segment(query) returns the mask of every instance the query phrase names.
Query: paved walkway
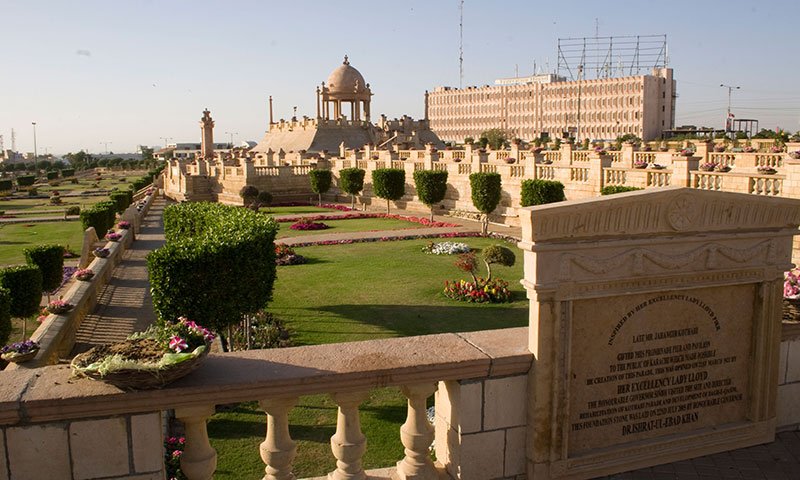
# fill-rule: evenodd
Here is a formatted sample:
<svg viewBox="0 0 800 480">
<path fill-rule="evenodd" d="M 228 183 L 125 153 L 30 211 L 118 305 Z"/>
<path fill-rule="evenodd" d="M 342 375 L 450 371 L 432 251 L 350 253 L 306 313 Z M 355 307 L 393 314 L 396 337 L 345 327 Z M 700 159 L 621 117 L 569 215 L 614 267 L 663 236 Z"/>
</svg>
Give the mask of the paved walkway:
<svg viewBox="0 0 800 480">
<path fill-rule="evenodd" d="M 146 254 L 164 244 L 163 210 L 169 201 L 159 197 L 154 202 L 144 220 L 139 233 L 132 245 L 124 254 L 122 260 L 115 268 L 110 281 L 99 294 L 97 304 L 93 312 L 85 318 L 76 335 L 76 342 L 72 352 L 72 356 L 83 352 L 96 345 L 122 341 L 130 334 L 145 329 L 155 321 L 146 266 Z"/>
</svg>

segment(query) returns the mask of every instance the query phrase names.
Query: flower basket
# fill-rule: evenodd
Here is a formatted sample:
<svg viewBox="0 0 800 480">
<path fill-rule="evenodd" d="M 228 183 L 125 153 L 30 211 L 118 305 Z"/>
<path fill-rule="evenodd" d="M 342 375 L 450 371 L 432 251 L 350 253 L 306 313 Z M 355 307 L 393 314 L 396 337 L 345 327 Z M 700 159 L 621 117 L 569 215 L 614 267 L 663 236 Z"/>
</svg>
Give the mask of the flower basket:
<svg viewBox="0 0 800 480">
<path fill-rule="evenodd" d="M 714 170 L 717 165 L 714 163 L 703 163 L 698 166 L 699 170 L 709 172 L 714 171 Z"/>
<path fill-rule="evenodd" d="M 754 147 L 750 146 L 746 146 L 744 147 L 743 148 L 743 152 L 748 153 L 752 153 L 756 152 L 756 149 Z"/>
<path fill-rule="evenodd" d="M 800 159 L 800 151 L 795 151 L 789 153 L 790 158 L 795 159 Z"/>
<path fill-rule="evenodd" d="M 757 172 L 761 174 L 773 174 L 777 173 L 777 170 L 771 167 L 767 166 L 760 166 L 757 168 Z"/>
<path fill-rule="evenodd" d="M 95 273 L 90 269 L 83 269 L 75 272 L 75 276 L 78 280 L 83 281 L 88 281 L 92 279 L 94 277 Z"/>
<path fill-rule="evenodd" d="M 636 169 L 643 169 L 647 168 L 648 164 L 647 162 L 637 161 L 638 162 L 634 162 L 633 167 Z"/>
<path fill-rule="evenodd" d="M 726 148 L 725 146 L 718 145 L 714 147 L 714 151 L 719 153 L 724 152 L 725 152 Z"/>
<path fill-rule="evenodd" d="M 106 239 L 110 241 L 115 242 L 119 241 L 121 237 L 121 234 L 117 233 L 109 233 L 107 234 L 106 235 Z"/>
<path fill-rule="evenodd" d="M 109 256 L 110 254 L 110 250 L 106 248 L 98 248 L 93 251 L 93 253 L 96 257 L 101 258 L 105 258 Z"/>
<path fill-rule="evenodd" d="M 53 314 L 60 315 L 69 312 L 73 307 L 73 305 L 61 300 L 51 301 L 47 306 L 46 309 L 48 313 Z"/>
<path fill-rule="evenodd" d="M 666 168 L 665 165 L 663 165 L 654 163 L 649 165 L 649 168 L 655 170 L 662 170 Z"/>
<path fill-rule="evenodd" d="M 693 156 L 695 152 L 692 150 L 688 149 L 684 149 L 677 153 L 682 156 L 689 157 Z"/>
<path fill-rule="evenodd" d="M 728 172 L 732 169 L 731 168 L 729 165 L 721 165 L 719 164 L 714 167 L 714 171 L 723 173 Z"/>
<path fill-rule="evenodd" d="M 668 147 L 662 147 L 664 146 L 658 148 L 658 150 L 662 152 L 666 152 L 668 151 Z"/>
<path fill-rule="evenodd" d="M 539 164 L 548 165 L 552 164 L 552 160 L 548 159 L 543 159 L 538 162 Z"/>
<path fill-rule="evenodd" d="M 131 224 L 129 222 L 125 221 L 121 221 L 117 223 L 117 228 L 121 229 L 126 230 L 130 229 Z"/>
<path fill-rule="evenodd" d="M 8 362 L 13 363 L 22 363 L 30 360 L 35 357 L 39 350 L 38 348 L 23 354 L 17 353 L 7 353 L 0 355 L 0 358 Z"/>
<path fill-rule="evenodd" d="M 506 164 L 511 164 L 515 163 L 516 159 L 512 157 L 505 157 L 504 160 Z"/>
</svg>

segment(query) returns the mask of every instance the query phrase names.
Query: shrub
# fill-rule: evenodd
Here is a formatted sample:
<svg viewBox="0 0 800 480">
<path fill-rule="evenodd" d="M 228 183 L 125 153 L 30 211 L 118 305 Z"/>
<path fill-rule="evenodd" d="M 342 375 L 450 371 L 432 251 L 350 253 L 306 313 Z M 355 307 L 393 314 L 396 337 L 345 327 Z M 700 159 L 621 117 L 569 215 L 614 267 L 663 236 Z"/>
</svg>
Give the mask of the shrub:
<svg viewBox="0 0 800 480">
<path fill-rule="evenodd" d="M 497 206 L 501 197 L 501 177 L 499 173 L 482 172 L 474 173 L 469 176 L 471 188 L 471 197 L 473 205 L 483 214 L 482 233 L 485 234 L 488 232 L 488 214 L 492 212 Z"/>
<path fill-rule="evenodd" d="M 347 168 L 339 171 L 339 181 L 341 190 L 351 195 L 351 208 L 354 208 L 355 196 L 359 194 L 363 189 L 364 185 L 365 170 L 358 168 Z"/>
<path fill-rule="evenodd" d="M 258 189 L 255 187 L 250 185 L 246 185 L 241 188 L 238 195 L 242 198 L 245 205 L 248 205 L 252 203 L 256 200 L 259 193 Z"/>
<path fill-rule="evenodd" d="M 69 215 L 79 215 L 81 210 L 79 206 L 75 205 L 74 205 L 67 207 L 66 214 Z"/>
<path fill-rule="evenodd" d="M 0 287 L 0 344 L 5 344 L 8 340 L 12 329 L 10 312 L 11 300 L 11 294 L 8 289 Z"/>
<path fill-rule="evenodd" d="M 376 196 L 387 201 L 387 215 L 389 212 L 389 202 L 400 199 L 405 193 L 405 171 L 401 169 L 387 168 L 374 170 L 372 173 L 373 190 Z"/>
<path fill-rule="evenodd" d="M 90 227 L 94 228 L 98 237 L 101 239 L 114 224 L 116 209 L 116 202 L 104 201 L 98 203 L 91 207 L 80 212 L 80 219 L 84 230 Z"/>
<path fill-rule="evenodd" d="M 521 206 L 525 207 L 535 205 L 551 203 L 565 200 L 564 190 L 564 186 L 561 182 L 537 179 L 530 179 L 522 182 L 521 187 Z"/>
<path fill-rule="evenodd" d="M 30 187 L 28 190 L 28 196 L 35 197 L 33 196 L 38 196 L 38 189 L 34 187 Z"/>
<path fill-rule="evenodd" d="M 12 190 L 13 184 L 11 179 L 0 179 L 0 191 L 3 191 Z"/>
<path fill-rule="evenodd" d="M 642 190 L 642 188 L 636 187 L 617 185 L 609 185 L 611 186 L 606 186 L 601 189 L 601 195 L 608 195 L 625 192 L 633 191 L 638 190 Z"/>
<path fill-rule="evenodd" d="M 48 171 L 47 170 L 46 175 L 47 180 L 53 180 L 57 178 L 58 178 L 58 172 L 56 171 Z"/>
<path fill-rule="evenodd" d="M 515 254 L 508 248 L 504 246 L 495 244 L 483 250 L 481 254 L 482 259 L 483 259 L 487 269 L 487 282 L 492 279 L 491 264 L 498 264 L 509 267 L 513 266 L 515 263 Z"/>
<path fill-rule="evenodd" d="M 244 314 L 253 314 L 263 309 L 271 298 L 276 269 L 274 238 L 278 227 L 273 218 L 246 209 L 212 203 L 203 202 L 169 205 L 164 212 L 165 245 L 146 255 L 154 309 L 160 322 L 173 321 L 180 316 L 203 319 L 204 324 L 219 332 L 223 327 L 240 322 Z"/>
<path fill-rule="evenodd" d="M 273 198 L 272 194 L 267 191 L 262 191 L 258 193 L 257 200 L 259 205 L 262 206 L 266 206 L 264 207 L 271 205 Z"/>
<path fill-rule="evenodd" d="M 30 265 L 18 265 L 0 269 L 0 287 L 7 289 L 10 293 L 10 314 L 13 317 L 24 318 L 34 315 L 38 312 L 42 296 L 42 274 L 38 267 Z"/>
<path fill-rule="evenodd" d="M 62 202 L 62 200 L 60 196 L 55 195 L 50 197 L 50 203 L 54 205 L 60 205 Z"/>
<path fill-rule="evenodd" d="M 115 212 L 121 214 L 132 202 L 132 192 L 128 191 L 127 192 L 121 191 L 111 193 L 109 197 L 110 201 L 114 202 L 115 206 Z"/>
<path fill-rule="evenodd" d="M 25 175 L 23 176 L 18 176 L 17 178 L 17 182 L 18 186 L 22 187 L 29 186 L 33 185 L 35 182 L 35 176 L 33 175 Z"/>
<path fill-rule="evenodd" d="M 62 169 L 61 172 L 61 176 L 65 178 L 74 176 L 75 173 L 75 169 L 73 168 L 69 168 L 67 169 Z"/>
<path fill-rule="evenodd" d="M 433 205 L 440 202 L 445 198 L 447 187 L 448 172 L 435 170 L 418 170 L 413 173 L 413 178 L 415 183 L 417 194 L 420 200 L 431 209 L 430 216 L 430 220 L 433 221 Z"/>
<path fill-rule="evenodd" d="M 321 205 L 321 195 L 329 190 L 332 182 L 332 174 L 331 170 L 315 169 L 309 172 L 309 177 L 312 191 L 318 194 L 318 204 Z"/>
</svg>

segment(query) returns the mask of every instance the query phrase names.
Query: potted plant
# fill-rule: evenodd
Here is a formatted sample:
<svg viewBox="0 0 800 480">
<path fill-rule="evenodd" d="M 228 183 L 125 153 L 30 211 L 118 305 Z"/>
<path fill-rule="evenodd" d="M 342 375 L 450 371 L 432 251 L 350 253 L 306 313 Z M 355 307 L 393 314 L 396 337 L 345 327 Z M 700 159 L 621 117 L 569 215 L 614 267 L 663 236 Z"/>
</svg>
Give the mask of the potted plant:
<svg viewBox="0 0 800 480">
<path fill-rule="evenodd" d="M 8 362 L 15 363 L 21 363 L 29 360 L 35 357 L 40 348 L 39 343 L 31 340 L 26 340 L 26 341 L 4 346 L 0 351 L 0 358 Z"/>
<path fill-rule="evenodd" d="M 84 353 L 77 355 L 70 364 L 75 375 L 105 382 L 125 389 L 142 389 L 159 388 L 195 370 L 207 355 L 215 335 L 207 329 L 181 316 L 176 322 L 166 322 L 130 336 L 123 342 L 110 345 L 97 346 Z"/>
<path fill-rule="evenodd" d="M 770 153 L 781 153 L 783 152 L 783 148 L 779 146 L 771 146 L 769 149 Z"/>
<path fill-rule="evenodd" d="M 105 258 L 109 256 L 110 252 L 111 251 L 107 248 L 101 248 L 103 247 L 93 250 L 93 255 L 94 253 L 95 257 L 101 258 Z"/>
<path fill-rule="evenodd" d="M 88 281 L 92 279 L 95 274 L 92 269 L 80 269 L 76 271 L 74 275 L 78 280 L 83 281 Z"/>
<path fill-rule="evenodd" d="M 505 157 L 504 159 L 505 163 L 509 164 L 513 164 L 516 160 L 515 158 L 511 157 Z"/>
<path fill-rule="evenodd" d="M 789 154 L 790 158 L 795 159 L 800 159 L 800 151 L 792 151 L 794 152 L 789 152 Z"/>
<path fill-rule="evenodd" d="M 118 233 L 112 232 L 111 233 L 107 233 L 105 237 L 110 241 L 115 242 L 119 241 L 122 235 Z"/>
<path fill-rule="evenodd" d="M 757 151 L 756 150 L 753 146 L 748 145 L 744 147 L 743 148 L 743 152 L 749 153 L 753 153 Z"/>
<path fill-rule="evenodd" d="M 121 221 L 117 223 L 117 228 L 121 229 L 126 230 L 130 229 L 131 224 L 129 222 L 125 221 Z"/>
<path fill-rule="evenodd" d="M 652 163 L 654 164 L 650 164 L 649 167 L 651 169 L 658 170 L 662 170 L 666 168 L 665 165 L 658 164 L 656 163 Z"/>
<path fill-rule="evenodd" d="M 693 150 L 689 149 L 683 149 L 678 152 L 679 155 L 688 157 L 693 156 L 695 152 Z"/>
<path fill-rule="evenodd" d="M 731 167 L 728 165 L 717 164 L 714 168 L 714 171 L 723 173 L 731 171 Z"/>
<path fill-rule="evenodd" d="M 544 149 L 543 147 L 539 146 L 535 147 L 530 149 L 531 153 L 538 154 L 540 154 Z"/>
<path fill-rule="evenodd" d="M 60 315 L 69 312 L 74 306 L 68 302 L 61 300 L 55 300 L 48 303 L 46 309 L 48 313 L 53 314 Z"/>
<path fill-rule="evenodd" d="M 758 173 L 765 174 L 773 174 L 777 173 L 777 170 L 772 167 L 768 166 L 758 166 L 757 169 Z"/>
<path fill-rule="evenodd" d="M 647 168 L 648 164 L 648 162 L 642 161 L 635 161 L 633 165 L 634 168 L 639 169 L 643 169 Z"/>
<path fill-rule="evenodd" d="M 709 162 L 707 162 L 699 165 L 699 170 L 709 172 L 714 170 L 717 165 L 717 164 Z"/>
<path fill-rule="evenodd" d="M 726 149 L 725 145 L 715 145 L 714 147 L 714 151 L 717 152 L 724 152 Z"/>
</svg>

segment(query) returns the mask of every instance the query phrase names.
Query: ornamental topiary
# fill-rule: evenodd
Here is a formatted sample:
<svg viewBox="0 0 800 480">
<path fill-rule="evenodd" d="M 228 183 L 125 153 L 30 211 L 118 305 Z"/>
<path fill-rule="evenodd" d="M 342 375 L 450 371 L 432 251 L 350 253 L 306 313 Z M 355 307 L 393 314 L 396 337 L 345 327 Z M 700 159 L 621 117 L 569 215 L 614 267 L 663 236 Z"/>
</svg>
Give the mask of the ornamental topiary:
<svg viewBox="0 0 800 480">
<path fill-rule="evenodd" d="M 267 191 L 260 191 L 257 197 L 257 201 L 260 206 L 262 206 L 267 207 L 271 205 L 273 198 L 272 194 Z"/>
<path fill-rule="evenodd" d="M 249 185 L 245 185 L 239 190 L 239 195 L 243 200 L 244 205 L 246 206 L 252 203 L 256 200 L 259 193 L 259 190 L 254 186 Z"/>
<path fill-rule="evenodd" d="M 564 186 L 561 182 L 537 179 L 530 179 L 522 182 L 521 187 L 521 206 L 525 207 L 535 205 L 551 203 L 565 200 L 564 190 Z"/>
<path fill-rule="evenodd" d="M 38 312 L 42 296 L 42 274 L 38 267 L 30 265 L 18 265 L 0 269 L 0 287 L 4 288 L 9 290 L 11 298 L 10 307 L 10 316 L 20 318 L 26 318 Z"/>
<path fill-rule="evenodd" d="M 608 195 L 638 190 L 642 190 L 643 188 L 627 186 L 617 185 L 604 186 L 600 191 L 601 195 Z"/>
<path fill-rule="evenodd" d="M 363 190 L 364 184 L 365 170 L 358 168 L 347 168 L 339 171 L 339 187 L 346 193 L 351 195 L 351 208 L 355 207 L 354 203 L 356 194 L 357 195 Z"/>
<path fill-rule="evenodd" d="M 399 200 L 405 193 L 405 171 L 401 169 L 387 168 L 374 170 L 372 174 L 373 190 L 376 196 L 387 201 L 387 209 L 386 213 L 389 214 L 389 202 Z"/>
<path fill-rule="evenodd" d="M 18 176 L 17 178 L 17 182 L 18 186 L 22 187 L 29 186 L 33 185 L 35 182 L 35 176 L 33 175 L 26 175 L 24 176 Z"/>
<path fill-rule="evenodd" d="M 309 171 L 309 177 L 312 191 L 318 194 L 318 205 L 321 205 L 321 195 L 325 193 L 329 190 L 332 183 L 332 174 L 331 170 L 316 169 Z"/>
<path fill-rule="evenodd" d="M 279 227 L 273 218 L 245 209 L 213 203 L 203 202 L 169 205 L 164 212 L 165 245 L 146 256 L 154 309 L 160 323 L 172 321 L 181 316 L 202 319 L 204 324 L 219 332 L 225 327 L 241 322 L 243 315 L 256 313 L 265 307 L 271 298 L 276 269 L 274 238 Z"/>
<path fill-rule="evenodd" d="M 497 206 L 501 197 L 501 177 L 499 173 L 483 172 L 474 173 L 469 176 L 471 188 L 471 197 L 473 205 L 483 214 L 482 223 L 482 233 L 485 235 L 488 231 L 488 216 Z"/>
<path fill-rule="evenodd" d="M 91 207 L 80 212 L 80 218 L 83 230 L 93 226 L 98 237 L 101 239 L 114 224 L 116 209 L 116 202 L 104 201 L 98 203 Z"/>
<path fill-rule="evenodd" d="M 10 312 L 11 294 L 8 289 L 0 287 L 0 344 L 5 344 L 8 340 L 12 329 Z"/>
<path fill-rule="evenodd" d="M 433 205 L 439 203 L 445 198 L 447 187 L 448 172 L 436 170 L 418 170 L 413 173 L 413 178 L 415 183 L 417 194 L 420 200 L 431 209 L 430 214 L 430 220 L 433 221 Z"/>
<path fill-rule="evenodd" d="M 38 267 L 41 273 L 42 279 L 42 291 L 49 292 L 56 289 L 61 283 L 63 274 L 63 264 L 64 246 L 53 244 L 46 244 L 44 245 L 37 245 L 24 249 L 24 254 L 28 265 L 32 265 Z"/>
<path fill-rule="evenodd" d="M 491 264 L 498 264 L 509 267 L 513 266 L 515 263 L 515 254 L 508 248 L 504 246 L 495 244 L 485 249 L 481 252 L 481 256 L 487 268 L 487 282 L 492 280 Z"/>
</svg>

